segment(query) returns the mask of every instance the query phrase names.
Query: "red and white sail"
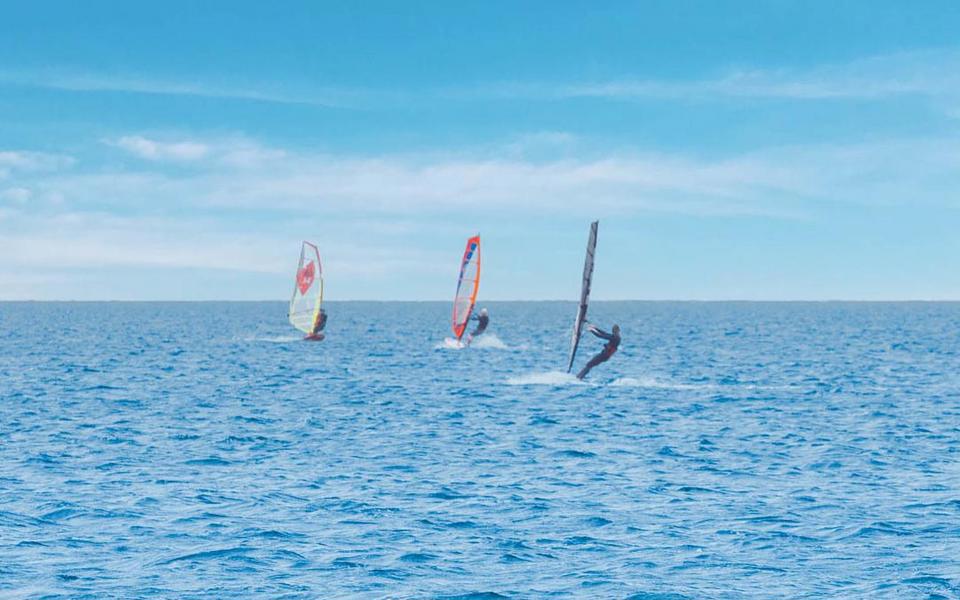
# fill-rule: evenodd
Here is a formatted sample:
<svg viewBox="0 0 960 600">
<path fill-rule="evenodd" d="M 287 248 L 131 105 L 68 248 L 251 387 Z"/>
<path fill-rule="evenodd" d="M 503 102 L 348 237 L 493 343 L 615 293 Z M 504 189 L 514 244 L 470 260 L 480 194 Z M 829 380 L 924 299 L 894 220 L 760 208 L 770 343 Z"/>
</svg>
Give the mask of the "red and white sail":
<svg viewBox="0 0 960 600">
<path fill-rule="evenodd" d="M 300 256 L 295 278 L 293 295 L 289 305 L 288 316 L 290 323 L 299 330 L 309 334 L 313 332 L 313 328 L 321 307 L 323 292 L 322 268 L 318 248 L 314 244 L 304 241 L 302 245 Z"/>
</svg>

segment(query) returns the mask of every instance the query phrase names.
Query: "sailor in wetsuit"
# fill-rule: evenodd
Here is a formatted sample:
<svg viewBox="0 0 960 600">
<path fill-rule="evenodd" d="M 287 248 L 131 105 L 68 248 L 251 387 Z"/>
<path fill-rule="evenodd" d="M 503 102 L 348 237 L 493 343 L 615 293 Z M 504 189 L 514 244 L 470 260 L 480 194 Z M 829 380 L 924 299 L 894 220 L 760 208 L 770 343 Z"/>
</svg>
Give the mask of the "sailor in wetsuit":
<svg viewBox="0 0 960 600">
<path fill-rule="evenodd" d="M 484 308 L 480 310 L 478 315 L 474 315 L 471 319 L 477 320 L 478 324 L 474 331 L 469 334 L 467 341 L 467 346 L 476 337 L 484 333 L 489 324 L 489 317 L 487 309 Z"/>
<path fill-rule="evenodd" d="M 315 321 L 312 333 L 304 339 L 315 341 L 320 341 L 325 338 L 325 334 L 322 333 L 327 321 L 327 315 L 324 309 L 321 308 Z"/>
<path fill-rule="evenodd" d="M 577 375 L 578 379 L 583 380 L 592 368 L 608 360 L 617 350 L 621 342 L 620 329 L 618 325 L 614 323 L 611 334 L 603 331 L 591 324 L 588 327 L 589 331 L 598 337 L 607 341 L 602 351 L 592 358 Z"/>
</svg>

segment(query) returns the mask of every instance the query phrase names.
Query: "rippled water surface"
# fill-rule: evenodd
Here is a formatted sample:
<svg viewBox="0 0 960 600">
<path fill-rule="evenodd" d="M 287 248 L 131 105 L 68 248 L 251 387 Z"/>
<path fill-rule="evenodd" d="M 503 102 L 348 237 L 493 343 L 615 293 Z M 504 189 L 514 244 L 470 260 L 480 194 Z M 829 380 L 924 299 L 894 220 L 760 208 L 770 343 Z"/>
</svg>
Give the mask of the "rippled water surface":
<svg viewBox="0 0 960 600">
<path fill-rule="evenodd" d="M 619 321 L 624 331 L 623 349 L 581 386 L 563 374 L 572 303 L 490 303 L 493 338 L 462 351 L 445 344 L 449 306 L 439 303 L 331 303 L 327 342 L 302 343 L 286 324 L 283 303 L 33 304 L 0 304 L 0 598 L 627 598 L 653 600 L 728 598 L 957 598 L 960 593 L 960 304 L 800 304 L 596 303 L 590 317 L 602 326 Z M 599 340 L 588 339 L 579 363 L 601 348 Z"/>
</svg>

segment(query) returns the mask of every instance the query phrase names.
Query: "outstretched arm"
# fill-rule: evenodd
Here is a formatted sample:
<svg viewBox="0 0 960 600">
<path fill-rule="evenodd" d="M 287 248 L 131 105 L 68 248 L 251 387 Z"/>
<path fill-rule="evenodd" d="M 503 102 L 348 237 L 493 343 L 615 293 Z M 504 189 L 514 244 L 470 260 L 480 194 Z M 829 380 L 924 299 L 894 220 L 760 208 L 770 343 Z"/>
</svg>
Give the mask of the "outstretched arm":
<svg viewBox="0 0 960 600">
<path fill-rule="evenodd" d="M 600 338 L 609 341 L 614 337 L 611 334 L 607 333 L 592 325 L 588 328 L 594 335 Z"/>
</svg>

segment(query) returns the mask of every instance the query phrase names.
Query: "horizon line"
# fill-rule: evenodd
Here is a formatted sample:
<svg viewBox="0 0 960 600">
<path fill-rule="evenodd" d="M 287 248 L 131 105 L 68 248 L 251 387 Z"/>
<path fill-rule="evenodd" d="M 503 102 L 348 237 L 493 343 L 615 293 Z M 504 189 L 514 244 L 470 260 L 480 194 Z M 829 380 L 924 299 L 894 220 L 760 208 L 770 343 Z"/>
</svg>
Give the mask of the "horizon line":
<svg viewBox="0 0 960 600">
<path fill-rule="evenodd" d="M 921 298 L 881 299 L 855 299 L 843 298 L 821 299 L 644 299 L 629 298 L 631 299 L 613 299 L 591 300 L 590 304 L 599 303 L 628 302 L 645 303 L 808 303 L 813 304 L 842 303 L 959 303 L 960 298 L 928 299 Z M 217 303 L 263 303 L 272 302 L 289 303 L 288 299 L 182 299 L 178 300 L 168 299 L 0 299 L 0 304 L 23 303 Z M 350 299 L 325 300 L 323 304 L 334 303 L 362 302 L 377 303 L 450 303 L 450 299 L 382 299 L 354 298 Z M 576 304 L 579 300 L 573 299 L 498 299 L 485 301 L 491 303 L 542 302 Z M 484 304 L 477 301 L 477 305 Z"/>
</svg>

